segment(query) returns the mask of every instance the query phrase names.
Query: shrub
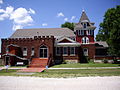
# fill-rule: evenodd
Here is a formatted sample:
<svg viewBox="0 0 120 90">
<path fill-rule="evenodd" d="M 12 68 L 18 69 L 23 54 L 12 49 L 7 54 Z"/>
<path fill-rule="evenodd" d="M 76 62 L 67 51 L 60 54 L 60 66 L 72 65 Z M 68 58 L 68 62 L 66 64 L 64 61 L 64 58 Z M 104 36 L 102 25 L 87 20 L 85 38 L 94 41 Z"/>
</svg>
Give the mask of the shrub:
<svg viewBox="0 0 120 90">
<path fill-rule="evenodd" d="M 107 59 L 103 59 L 103 63 L 108 63 L 108 60 Z"/>
</svg>

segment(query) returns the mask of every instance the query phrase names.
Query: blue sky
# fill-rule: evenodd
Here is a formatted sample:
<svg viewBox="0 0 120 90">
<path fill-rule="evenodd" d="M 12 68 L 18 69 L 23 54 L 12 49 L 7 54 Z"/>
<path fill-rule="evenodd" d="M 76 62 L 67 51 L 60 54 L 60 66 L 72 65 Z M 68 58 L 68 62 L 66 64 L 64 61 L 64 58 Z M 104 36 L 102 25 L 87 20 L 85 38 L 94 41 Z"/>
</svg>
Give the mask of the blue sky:
<svg viewBox="0 0 120 90">
<path fill-rule="evenodd" d="M 116 5 L 120 5 L 120 0 L 0 0 L 0 38 L 7 38 L 11 36 L 15 31 L 16 29 L 21 28 L 59 28 L 61 24 L 62 24 L 66 21 L 77 23 L 79 20 L 83 9 L 84 9 L 91 22 L 95 22 L 95 26 L 97 27 L 95 31 L 95 35 L 97 34 L 99 26 L 99 23 L 102 22 L 104 14 L 108 8 L 112 8 L 116 6 Z M 0 43 L 1 45 L 1 41 Z"/>
</svg>

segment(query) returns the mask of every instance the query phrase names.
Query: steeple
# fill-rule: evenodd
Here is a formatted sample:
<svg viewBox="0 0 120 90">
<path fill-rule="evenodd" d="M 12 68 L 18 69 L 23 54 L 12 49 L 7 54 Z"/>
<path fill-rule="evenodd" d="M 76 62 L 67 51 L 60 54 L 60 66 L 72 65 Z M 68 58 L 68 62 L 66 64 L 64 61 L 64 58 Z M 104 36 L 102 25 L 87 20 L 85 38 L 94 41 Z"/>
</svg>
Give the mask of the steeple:
<svg viewBox="0 0 120 90">
<path fill-rule="evenodd" d="M 82 44 L 89 44 L 94 43 L 94 31 L 96 27 L 95 28 L 94 23 L 91 23 L 84 10 L 82 10 L 82 14 L 80 19 L 78 23 L 75 24 L 74 30 L 76 34 L 76 41 Z"/>
<path fill-rule="evenodd" d="M 83 11 L 82 9 L 82 14 L 79 22 L 90 22 L 90 21 L 87 16 L 84 9 Z"/>
</svg>

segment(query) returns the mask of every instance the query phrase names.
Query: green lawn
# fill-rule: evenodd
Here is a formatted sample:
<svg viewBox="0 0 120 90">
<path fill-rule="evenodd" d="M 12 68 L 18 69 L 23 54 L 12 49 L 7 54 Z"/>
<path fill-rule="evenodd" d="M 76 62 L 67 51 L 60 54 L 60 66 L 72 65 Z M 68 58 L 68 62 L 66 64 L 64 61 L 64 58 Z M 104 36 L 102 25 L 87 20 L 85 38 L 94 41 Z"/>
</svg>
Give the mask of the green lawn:
<svg viewBox="0 0 120 90">
<path fill-rule="evenodd" d="M 63 78 L 78 77 L 93 76 L 120 76 L 120 69 L 88 69 L 90 70 L 86 69 L 75 69 L 73 70 L 69 69 L 67 70 L 45 70 L 44 72 L 38 73 L 38 72 L 32 75 L 19 75 L 17 74 L 17 70 L 8 70 L 8 72 L 4 71 L 6 70 L 1 70 L 0 72 L 0 76 L 34 76 L 38 77 L 51 78 Z"/>
<path fill-rule="evenodd" d="M 0 70 L 0 76 L 16 76 L 16 71 L 18 70 L 14 70 L 10 69 L 7 71 L 4 69 L 2 70 Z"/>
<path fill-rule="evenodd" d="M 120 64 L 111 64 L 97 63 L 89 63 L 83 64 L 78 63 L 74 64 L 63 64 L 52 66 L 52 68 L 74 68 L 87 67 L 120 67 Z"/>
<path fill-rule="evenodd" d="M 68 69 L 70 70 L 48 70 L 41 73 L 37 73 L 32 76 L 46 77 L 50 77 L 51 79 L 51 77 L 56 78 L 61 78 L 62 76 L 62 78 L 77 77 L 93 76 L 120 76 L 120 69 L 108 69 L 110 70 L 106 69 L 98 69 L 100 70 L 96 69 L 89 69 L 91 70 L 85 69 L 76 69 L 72 70 Z"/>
</svg>

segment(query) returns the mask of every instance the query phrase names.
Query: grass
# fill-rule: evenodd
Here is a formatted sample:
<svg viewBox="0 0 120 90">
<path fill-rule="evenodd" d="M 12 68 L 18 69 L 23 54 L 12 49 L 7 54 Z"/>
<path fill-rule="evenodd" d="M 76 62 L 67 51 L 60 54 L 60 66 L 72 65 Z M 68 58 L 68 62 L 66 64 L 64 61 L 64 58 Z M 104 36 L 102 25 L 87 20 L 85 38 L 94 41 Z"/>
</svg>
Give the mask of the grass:
<svg viewBox="0 0 120 90">
<path fill-rule="evenodd" d="M 16 72 L 17 70 L 10 69 L 7 71 L 4 69 L 0 71 L 0 76 L 16 76 Z"/>
<path fill-rule="evenodd" d="M 38 72 L 32 75 L 26 75 L 22 74 L 24 75 L 19 75 L 17 74 L 17 70 L 8 70 L 8 72 L 5 71 L 7 70 L 1 70 L 0 72 L 0 76 L 34 76 L 38 77 L 51 78 L 69 78 L 73 77 L 71 78 L 75 77 L 79 77 L 92 76 L 120 76 L 120 69 L 88 69 L 90 70 L 86 69 L 76 69 L 72 70 L 71 69 L 67 70 L 44 70 L 46 71 L 39 73 L 41 72 Z"/>
<path fill-rule="evenodd" d="M 98 69 L 100 70 L 96 69 L 89 69 L 91 70 L 86 69 L 82 70 L 84 69 L 77 69 L 79 70 L 75 69 L 73 70 L 49 70 L 45 71 L 42 73 L 37 73 L 33 75 L 35 76 L 44 77 L 48 77 L 52 78 L 50 77 L 57 78 L 61 78 L 62 76 L 62 78 L 77 77 L 93 76 L 120 76 L 120 69 Z"/>
<path fill-rule="evenodd" d="M 108 64 L 100 63 L 88 63 L 84 64 L 77 63 L 73 64 L 63 64 L 52 66 L 52 68 L 74 68 L 87 67 L 120 67 L 120 64 L 112 64 L 106 63 Z"/>
<path fill-rule="evenodd" d="M 72 69 L 66 69 L 68 70 L 64 69 L 60 70 L 61 69 L 53 70 L 54 69 L 44 70 L 46 71 L 39 73 L 41 72 L 38 72 L 32 75 L 20 74 L 22 75 L 18 74 L 17 70 L 9 69 L 6 73 L 6 69 L 5 71 L 4 69 L 0 71 L 0 76 L 34 76 L 38 77 L 53 78 L 65 78 L 74 77 L 78 77 L 93 76 L 120 76 L 120 69 L 116 69 L 118 68 L 114 69 L 74 69 L 70 70 Z M 93 64 L 95 63 L 91 63 L 83 64 L 77 63 L 75 64 L 62 64 L 53 66 L 53 68 L 73 68 L 88 67 L 117 67 L 120 65 L 118 64 L 103 64 L 97 63 Z M 15 66 L 14 66 L 14 68 L 19 68 Z"/>
</svg>

